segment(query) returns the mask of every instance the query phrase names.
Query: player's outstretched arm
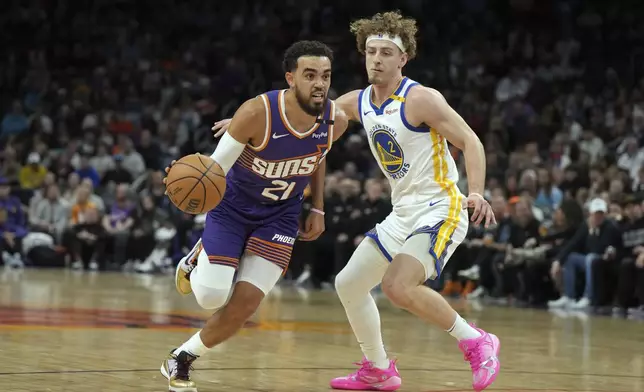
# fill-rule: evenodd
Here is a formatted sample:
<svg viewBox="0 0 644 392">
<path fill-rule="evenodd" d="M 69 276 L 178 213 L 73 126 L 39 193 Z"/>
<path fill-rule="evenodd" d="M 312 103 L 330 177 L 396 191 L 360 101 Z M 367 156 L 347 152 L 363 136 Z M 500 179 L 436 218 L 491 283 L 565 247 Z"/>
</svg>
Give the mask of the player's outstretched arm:
<svg viewBox="0 0 644 392">
<path fill-rule="evenodd" d="M 486 171 L 486 160 L 483 146 L 479 138 L 460 115 L 452 108 L 438 91 L 425 87 L 418 86 L 412 88 L 409 92 L 406 99 L 406 116 L 411 124 L 423 124 L 428 125 L 462 151 L 465 159 L 469 195 L 467 199 L 467 207 L 474 208 L 472 219 L 477 225 L 484 221 L 485 226 L 496 223 L 492 209 L 482 196 L 484 192 Z"/>
</svg>

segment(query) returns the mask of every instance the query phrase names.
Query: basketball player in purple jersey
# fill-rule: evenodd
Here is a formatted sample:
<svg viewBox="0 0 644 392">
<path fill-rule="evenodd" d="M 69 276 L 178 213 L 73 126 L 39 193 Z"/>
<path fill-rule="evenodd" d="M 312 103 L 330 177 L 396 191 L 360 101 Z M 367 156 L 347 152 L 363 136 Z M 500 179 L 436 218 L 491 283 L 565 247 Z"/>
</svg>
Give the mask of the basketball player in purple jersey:
<svg viewBox="0 0 644 392">
<path fill-rule="evenodd" d="M 170 392 L 195 392 L 195 382 L 190 379 L 191 363 L 210 349 L 233 336 L 256 310 L 265 296 L 274 286 L 287 268 L 298 232 L 298 225 L 304 190 L 310 183 L 314 208 L 300 237 L 305 240 L 314 240 L 324 231 L 323 193 L 325 170 L 325 158 L 335 139 L 345 131 L 348 123 L 346 115 L 336 111 L 334 103 L 326 98 L 331 80 L 332 50 L 318 41 L 299 41 L 285 51 L 283 66 L 289 89 L 268 92 L 245 102 L 235 114 L 228 130 L 211 156 L 226 172 L 226 191 L 220 204 L 209 212 L 201 239 L 177 267 L 176 282 L 178 291 L 184 295 L 192 292 L 201 308 L 217 310 L 201 330 L 169 355 L 162 365 L 161 372 L 168 379 Z M 236 282 L 232 279 L 237 271 Z"/>
<path fill-rule="evenodd" d="M 445 330 L 459 342 L 458 346 L 471 366 L 473 389 L 480 391 L 492 385 L 500 370 L 498 356 L 500 345 L 498 337 L 467 323 L 441 295 L 422 284 L 428 279 L 437 278 L 456 248 L 465 237 L 468 225 L 467 207 L 474 209 L 471 219 L 475 224 L 495 224 L 495 218 L 491 207 L 483 197 L 485 178 L 485 154 L 481 142 L 469 126 L 449 105 L 438 91 L 424 86 L 402 75 L 402 69 L 416 54 L 416 20 L 404 18 L 397 12 L 387 12 L 353 22 L 350 29 L 356 36 L 358 50 L 366 56 L 366 68 L 371 85 L 364 89 L 350 92 L 338 98 L 336 102 L 352 121 L 360 121 L 368 134 L 371 150 L 392 189 L 393 212 L 366 235 L 336 279 L 336 289 L 364 355 L 360 370 L 349 375 L 332 379 L 331 388 L 347 390 L 398 390 L 401 385 L 401 378 L 393 360 L 388 359 L 381 336 L 379 311 L 369 291 L 381 282 L 383 291 L 393 304 Z M 469 193 L 466 198 L 457 187 L 458 171 L 449 150 L 448 141 L 464 152 Z M 225 129 L 227 119 L 214 124 L 213 130 Z"/>
</svg>

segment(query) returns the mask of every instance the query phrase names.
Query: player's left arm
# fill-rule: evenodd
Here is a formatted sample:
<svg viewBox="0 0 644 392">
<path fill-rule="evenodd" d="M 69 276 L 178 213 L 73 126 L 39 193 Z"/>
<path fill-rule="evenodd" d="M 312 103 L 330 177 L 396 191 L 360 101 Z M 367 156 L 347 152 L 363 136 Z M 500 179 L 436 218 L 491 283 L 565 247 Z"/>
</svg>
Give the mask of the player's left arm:
<svg viewBox="0 0 644 392">
<path fill-rule="evenodd" d="M 484 192 L 486 172 L 486 160 L 483 145 L 478 137 L 462 117 L 452 108 L 438 91 L 427 87 L 417 86 L 411 89 L 406 98 L 406 116 L 411 124 L 424 124 L 432 128 L 447 139 L 447 141 L 461 150 L 464 156 L 467 175 L 469 193 L 467 202 L 468 206 L 475 208 L 471 219 L 477 224 L 484 222 L 486 226 L 496 223 L 492 209 L 482 196 Z"/>
<path fill-rule="evenodd" d="M 300 233 L 300 239 L 306 241 L 311 241 L 316 239 L 325 231 L 324 220 L 324 192 L 326 172 L 326 159 L 321 159 L 316 170 L 311 176 L 311 181 L 310 185 L 312 209 L 310 214 L 305 223 L 304 231 Z M 336 105 L 335 118 L 333 126 L 333 141 L 335 141 L 346 131 L 349 121 L 349 117 L 343 109 Z"/>
</svg>

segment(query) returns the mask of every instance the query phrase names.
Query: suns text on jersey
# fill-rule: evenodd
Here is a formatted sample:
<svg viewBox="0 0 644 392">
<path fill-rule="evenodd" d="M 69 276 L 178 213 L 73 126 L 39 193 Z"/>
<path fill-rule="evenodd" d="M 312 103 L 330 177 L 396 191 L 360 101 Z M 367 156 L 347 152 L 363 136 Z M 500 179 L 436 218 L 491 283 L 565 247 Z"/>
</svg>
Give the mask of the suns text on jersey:
<svg viewBox="0 0 644 392">
<path fill-rule="evenodd" d="M 268 179 L 286 178 L 296 176 L 306 176 L 310 175 L 316 170 L 317 166 L 321 160 L 321 155 L 319 154 L 310 156 L 280 161 L 265 161 L 258 157 L 253 158 L 252 171 L 261 176 Z"/>
</svg>

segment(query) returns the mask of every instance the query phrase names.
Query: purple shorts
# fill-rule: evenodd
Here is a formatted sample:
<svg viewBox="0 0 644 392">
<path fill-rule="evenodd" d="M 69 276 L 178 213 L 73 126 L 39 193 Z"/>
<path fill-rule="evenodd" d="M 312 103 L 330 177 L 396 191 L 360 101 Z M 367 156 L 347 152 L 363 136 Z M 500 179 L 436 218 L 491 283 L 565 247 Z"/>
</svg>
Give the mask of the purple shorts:
<svg viewBox="0 0 644 392">
<path fill-rule="evenodd" d="M 217 207 L 208 213 L 204 230 L 202 236 L 202 245 L 211 263 L 231 266 L 238 269 L 240 259 L 245 251 L 250 251 L 274 263 L 286 271 L 289 264 L 293 247 L 298 234 L 301 208 L 301 201 L 296 199 L 289 200 L 278 204 L 260 204 L 255 201 L 247 200 L 241 195 L 234 197 L 225 197 Z"/>
</svg>

